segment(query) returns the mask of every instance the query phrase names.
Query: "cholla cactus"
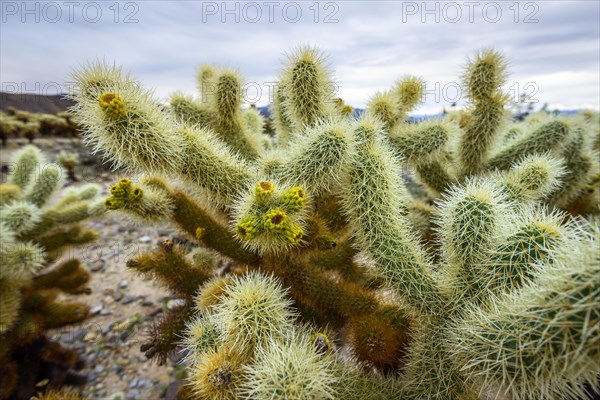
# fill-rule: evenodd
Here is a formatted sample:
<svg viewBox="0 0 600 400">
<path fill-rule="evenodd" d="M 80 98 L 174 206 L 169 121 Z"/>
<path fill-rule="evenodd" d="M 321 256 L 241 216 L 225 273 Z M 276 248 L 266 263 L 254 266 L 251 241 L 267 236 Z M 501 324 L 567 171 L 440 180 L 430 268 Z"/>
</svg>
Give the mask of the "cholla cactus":
<svg viewBox="0 0 600 400">
<path fill-rule="evenodd" d="M 36 119 L 40 124 L 40 136 L 57 136 L 61 132 L 67 129 L 69 125 L 67 121 L 63 118 L 59 116 L 51 114 L 39 114 Z"/>
<path fill-rule="evenodd" d="M 67 137 L 76 137 L 79 135 L 80 127 L 74 119 L 72 115 L 66 111 L 56 113 L 56 116 L 63 119 L 66 126 L 61 123 L 62 129 L 55 134 Z"/>
<path fill-rule="evenodd" d="M 0 185 L 0 234 L 1 240 L 0 257 L 0 368 L 2 372 L 0 380 L 0 398 L 28 398 L 35 393 L 35 384 L 45 378 L 51 379 L 51 386 L 61 385 L 51 373 L 52 368 L 68 369 L 75 364 L 77 357 L 75 353 L 48 339 L 44 333 L 47 329 L 58 328 L 85 320 L 89 309 L 84 303 L 62 301 L 59 297 L 60 293 L 79 294 L 90 292 L 86 285 L 89 279 L 89 271 L 76 259 L 58 261 L 65 247 L 89 243 L 97 238 L 97 232 L 80 226 L 79 222 L 103 212 L 102 202 L 96 198 L 99 191 L 98 185 L 90 184 L 63 192 L 58 200 L 52 201 L 55 193 L 61 190 L 65 173 L 57 164 L 47 164 L 37 147 L 27 146 L 16 153 L 11 163 L 12 170 L 9 175 L 7 183 Z M 31 363 L 40 363 L 43 368 L 33 368 Z M 56 375 L 65 377 L 64 373 Z"/>
<path fill-rule="evenodd" d="M 468 110 L 458 113 L 451 113 L 444 119 L 412 127 L 394 118 L 394 107 L 385 108 L 392 111 L 376 111 L 383 101 L 378 97 L 374 98 L 368 109 L 385 121 L 397 121 L 390 131 L 389 136 L 393 148 L 414 170 L 419 181 L 430 189 L 432 195 L 437 197 L 448 190 L 454 183 L 464 183 L 469 177 L 490 174 L 497 170 L 506 171 L 529 156 L 540 156 L 559 161 L 566 167 L 565 174 L 552 190 L 545 194 L 543 201 L 576 214 L 592 214 L 600 211 L 599 183 L 600 159 L 598 142 L 600 135 L 597 125 L 598 113 L 589 112 L 575 117 L 561 117 L 533 115 L 524 122 L 511 122 L 505 109 L 507 96 L 500 91 L 506 79 L 506 62 L 501 54 L 492 50 L 485 50 L 468 63 L 463 78 L 467 93 L 471 101 Z M 386 104 L 393 104 L 392 98 Z"/>
<path fill-rule="evenodd" d="M 239 73 L 206 65 L 199 70 L 200 100 L 173 95 L 170 110 L 163 110 L 136 81 L 117 67 L 96 63 L 74 74 L 80 88 L 73 111 L 84 126 L 84 139 L 119 165 L 144 175 L 116 182 L 104 204 L 144 223 L 173 222 L 198 245 L 190 255 L 170 240 L 128 261 L 128 267 L 155 278 L 185 302 L 158 322 L 142 350 L 161 361 L 180 344 L 192 373 L 180 396 L 192 399 L 472 399 L 510 395 L 513 399 L 578 398 L 587 384 L 595 387 L 600 368 L 597 347 L 599 339 L 598 225 L 556 208 L 570 209 L 593 184 L 597 170 L 598 132 L 587 121 L 597 117 L 549 118 L 512 125 L 507 121 L 500 87 L 506 78 L 503 57 L 494 51 L 484 51 L 470 62 L 464 77 L 473 105 L 459 116 L 418 124 L 406 124 L 406 114 L 420 103 L 425 83 L 413 75 L 400 79 L 391 90 L 375 95 L 364 116 L 358 119 L 325 89 L 333 83 L 323 55 L 315 48 L 303 47 L 290 54 L 274 93 L 273 116 L 278 138 L 272 150 L 257 145 L 256 125 L 241 106 Z M 431 192 L 406 190 L 400 169 L 404 160 Z"/>
<path fill-rule="evenodd" d="M 39 121 L 35 120 L 31 120 L 33 121 L 23 122 L 22 126 L 20 130 L 20 135 L 26 138 L 29 142 L 31 144 L 38 135 L 40 130 L 41 125 Z"/>
<path fill-rule="evenodd" d="M 354 396 L 364 388 L 365 382 L 356 379 L 357 373 L 344 364 L 335 354 L 332 343 L 327 334 L 313 331 L 309 327 L 294 325 L 295 312 L 291 309 L 291 303 L 280 283 L 273 276 L 253 273 L 233 278 L 222 288 L 214 304 L 207 307 L 203 292 L 197 300 L 198 316 L 187 324 L 186 337 L 183 344 L 188 351 L 188 359 L 191 365 L 191 375 L 189 390 L 194 398 L 205 399 L 335 399 L 339 394 L 348 393 Z M 384 393 L 387 397 L 394 392 L 394 388 L 387 388 L 387 392 L 372 392 L 359 398 L 379 398 Z M 366 386 L 370 388 L 382 384 L 383 379 L 374 375 Z"/>
<path fill-rule="evenodd" d="M 55 137 L 72 137 L 76 136 L 79 130 L 79 126 L 74 122 L 72 116 L 64 112 L 56 114 L 34 113 L 9 107 L 8 114 L 0 113 L 0 137 L 4 146 L 9 137 L 25 137 L 31 144 L 38 135 L 44 137 L 48 136 Z"/>
<path fill-rule="evenodd" d="M 72 182 L 76 182 L 79 180 L 75 174 L 75 168 L 79 163 L 79 155 L 74 152 L 70 153 L 68 152 L 62 151 L 58 154 L 57 159 L 58 163 L 66 170 L 68 175 L 68 179 Z"/>
<path fill-rule="evenodd" d="M 18 136 L 18 132 L 21 124 L 18 120 L 13 117 L 8 115 L 3 112 L 0 112 L 0 139 L 3 147 L 5 147 L 9 138 Z"/>
</svg>

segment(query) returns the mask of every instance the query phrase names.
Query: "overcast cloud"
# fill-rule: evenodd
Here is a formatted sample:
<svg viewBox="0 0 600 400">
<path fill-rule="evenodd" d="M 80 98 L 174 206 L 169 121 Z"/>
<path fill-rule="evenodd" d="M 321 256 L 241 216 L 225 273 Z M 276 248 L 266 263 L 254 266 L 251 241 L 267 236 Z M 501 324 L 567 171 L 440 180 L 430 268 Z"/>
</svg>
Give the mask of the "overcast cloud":
<svg viewBox="0 0 600 400">
<path fill-rule="evenodd" d="M 84 1 L 28 2 L 3 0 L 0 39 L 0 71 L 3 91 L 18 91 L 54 94 L 68 86 L 70 69 L 91 60 L 101 58 L 122 65 L 155 91 L 156 97 L 165 98 L 174 90 L 196 93 L 195 68 L 202 63 L 208 62 L 237 67 L 251 85 L 246 98 L 261 105 L 269 103 L 269 84 L 275 80 L 285 54 L 300 44 L 316 45 L 329 55 L 329 62 L 339 86 L 339 95 L 353 106 L 363 107 L 375 91 L 386 89 L 404 74 L 416 74 L 428 81 L 428 93 L 419 113 L 437 112 L 454 100 L 464 104 L 457 82 L 467 59 L 481 49 L 492 47 L 503 52 L 510 62 L 508 82 L 505 89 L 514 97 L 527 92 L 541 104 L 563 109 L 600 108 L 600 1 L 477 1 L 438 2 L 406 1 L 264 2 L 136 1 Z"/>
</svg>

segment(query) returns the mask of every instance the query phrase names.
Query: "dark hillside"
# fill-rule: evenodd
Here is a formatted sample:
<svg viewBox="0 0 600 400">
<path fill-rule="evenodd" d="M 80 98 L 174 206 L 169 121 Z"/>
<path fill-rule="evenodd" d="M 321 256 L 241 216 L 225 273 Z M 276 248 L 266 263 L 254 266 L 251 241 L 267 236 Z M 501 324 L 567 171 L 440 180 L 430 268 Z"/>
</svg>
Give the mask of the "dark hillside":
<svg viewBox="0 0 600 400">
<path fill-rule="evenodd" d="M 64 111 L 74 103 L 60 95 L 48 95 L 0 92 L 0 110 L 5 111 L 10 107 L 20 110 L 37 113 L 42 113 L 55 114 Z"/>
</svg>

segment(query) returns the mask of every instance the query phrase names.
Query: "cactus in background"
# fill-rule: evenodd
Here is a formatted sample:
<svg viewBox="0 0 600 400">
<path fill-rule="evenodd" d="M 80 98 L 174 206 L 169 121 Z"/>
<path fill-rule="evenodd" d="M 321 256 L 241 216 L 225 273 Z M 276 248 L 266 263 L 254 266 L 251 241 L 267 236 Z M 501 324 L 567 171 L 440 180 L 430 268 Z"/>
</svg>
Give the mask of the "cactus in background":
<svg viewBox="0 0 600 400">
<path fill-rule="evenodd" d="M 3 112 L 0 112 L 0 138 L 2 146 L 5 147 L 9 138 L 13 137 L 17 137 L 21 125 L 19 121 Z"/>
<path fill-rule="evenodd" d="M 31 144 L 37 136 L 46 137 L 76 137 L 80 128 L 73 120 L 71 116 L 65 113 L 52 114 L 34 113 L 16 109 L 9 107 L 7 113 L 0 112 L 0 139 L 4 147 L 6 145 L 8 138 L 15 138 L 22 137 L 27 139 Z"/>
<path fill-rule="evenodd" d="M 173 223 L 197 245 L 190 255 L 170 240 L 128 261 L 127 267 L 154 278 L 184 302 L 164 315 L 141 350 L 162 362 L 175 348 L 183 346 L 191 373 L 179 396 L 191 399 L 474 399 L 509 394 L 514 400 L 582 396 L 586 385 L 597 388 L 599 327 L 598 223 L 575 216 L 574 207 L 597 182 L 598 131 L 588 122 L 596 116 L 531 120 L 518 125 L 507 122 L 500 88 L 505 78 L 504 59 L 496 52 L 484 51 L 469 63 L 465 77 L 473 107 L 458 116 L 416 124 L 406 123 L 407 113 L 419 104 L 426 84 L 419 78 L 406 75 L 391 90 L 375 95 L 365 114 L 358 119 L 326 89 L 332 82 L 322 54 L 312 47 L 302 47 L 289 56 L 274 93 L 273 115 L 277 136 L 273 148 L 257 145 L 260 130 L 256 115 L 242 107 L 240 74 L 206 65 L 199 69 L 200 100 L 173 95 L 170 110 L 163 110 L 136 81 L 117 67 L 96 63 L 74 75 L 80 89 L 73 111 L 84 128 L 84 139 L 119 165 L 143 175 L 115 183 L 104 205 L 145 223 Z M 426 189 L 407 189 L 399 168 L 408 164 Z M 599 213 L 592 206 L 585 213 Z"/>
<path fill-rule="evenodd" d="M 69 153 L 61 150 L 57 157 L 57 161 L 67 172 L 69 181 L 73 182 L 77 182 L 79 180 L 75 174 L 75 168 L 79 163 L 79 157 L 77 153 Z"/>
<path fill-rule="evenodd" d="M 462 175 L 469 175 L 477 172 L 483 162 L 487 157 L 494 138 L 504 119 L 504 107 L 507 99 L 499 89 L 506 81 L 505 63 L 501 54 L 491 50 L 487 50 L 477 55 L 475 59 L 469 62 L 464 78 L 464 82 L 473 107 L 471 111 L 469 120 L 459 141 L 460 154 L 459 159 Z"/>
<path fill-rule="evenodd" d="M 438 198 L 456 183 L 463 183 L 472 177 L 488 175 L 497 171 L 507 171 L 529 157 L 549 157 L 565 165 L 564 176 L 542 200 L 547 204 L 564 209 L 575 215 L 591 215 L 600 211 L 600 203 L 598 195 L 600 188 L 600 157 L 598 142 L 600 135 L 597 125 L 598 118 L 597 113 L 587 112 L 580 116 L 569 117 L 542 116 L 534 114 L 522 122 L 511 122 L 505 109 L 507 98 L 500 88 L 506 79 L 506 62 L 501 54 L 492 50 L 486 50 L 479 53 L 468 64 L 462 77 L 471 103 L 465 111 L 449 113 L 445 118 L 412 125 L 400 122 L 393 112 L 394 92 L 373 98 L 367 109 L 367 113 L 378 117 L 388 129 L 390 143 L 395 152 L 410 166 L 418 181 L 429 190 L 431 196 Z M 425 85 L 421 82 L 411 86 Z"/>
<path fill-rule="evenodd" d="M 21 135 L 27 139 L 31 145 L 36 137 L 37 137 L 41 127 L 40 121 L 36 120 L 30 120 L 32 121 L 23 122 L 20 132 Z"/>
<path fill-rule="evenodd" d="M 40 125 L 39 131 L 41 136 L 55 136 L 60 135 L 60 133 L 68 129 L 69 125 L 66 119 L 56 115 L 50 114 L 40 114 L 36 116 L 36 118 Z"/>
<path fill-rule="evenodd" d="M 0 233 L 1 239 L 0 257 L 0 361 L 2 372 L 0 398 L 29 398 L 36 392 L 35 384 L 45 378 L 50 379 L 50 387 L 61 385 L 61 379 L 70 379 L 68 370 L 76 364 L 77 354 L 50 340 L 44 333 L 49 329 L 58 328 L 85 320 L 89 309 L 83 302 L 65 301 L 60 298 L 61 294 L 82 294 L 90 292 L 86 285 L 90 277 L 87 268 L 76 259 L 61 260 L 61 256 L 67 247 L 88 244 L 97 238 L 96 232 L 80 225 L 79 222 L 103 212 L 102 202 L 98 200 L 99 186 L 91 184 L 63 191 L 58 199 L 53 201 L 54 195 L 62 189 L 65 172 L 58 165 L 47 163 L 37 147 L 27 146 L 17 152 L 11 162 L 12 167 L 7 183 L 0 185 Z M 68 372 L 58 374 L 52 371 L 57 368 Z"/>
</svg>

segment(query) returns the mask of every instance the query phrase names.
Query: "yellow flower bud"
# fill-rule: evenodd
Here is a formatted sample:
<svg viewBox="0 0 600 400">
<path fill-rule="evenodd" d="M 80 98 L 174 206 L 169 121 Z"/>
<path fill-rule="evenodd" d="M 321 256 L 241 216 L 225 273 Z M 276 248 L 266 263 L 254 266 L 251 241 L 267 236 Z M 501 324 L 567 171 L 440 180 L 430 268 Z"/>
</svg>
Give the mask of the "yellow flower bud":
<svg viewBox="0 0 600 400">
<path fill-rule="evenodd" d="M 126 108 L 124 100 L 117 94 L 112 92 L 108 92 L 101 95 L 98 100 L 100 107 L 109 118 L 116 120 L 124 117 L 126 113 Z"/>
<path fill-rule="evenodd" d="M 266 205 L 270 199 L 274 190 L 274 186 L 272 182 L 268 181 L 262 181 L 256 185 L 255 192 L 256 200 L 258 204 L 262 205 Z"/>
<path fill-rule="evenodd" d="M 297 186 L 289 190 L 284 193 L 281 199 L 286 209 L 290 212 L 296 212 L 302 209 L 306 202 L 306 194 L 301 187 Z"/>
<path fill-rule="evenodd" d="M 254 238 L 260 234 L 260 226 L 259 219 L 254 216 L 246 216 L 238 223 L 237 228 L 237 233 L 242 239 L 246 240 L 250 240 Z"/>
<path fill-rule="evenodd" d="M 268 231 L 275 231 L 284 229 L 286 227 L 288 219 L 287 214 L 282 210 L 278 209 L 274 209 L 268 211 L 265 215 L 265 229 Z"/>
</svg>

